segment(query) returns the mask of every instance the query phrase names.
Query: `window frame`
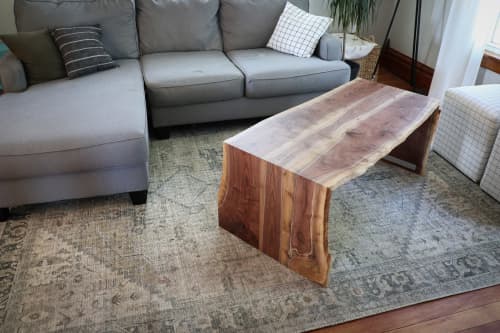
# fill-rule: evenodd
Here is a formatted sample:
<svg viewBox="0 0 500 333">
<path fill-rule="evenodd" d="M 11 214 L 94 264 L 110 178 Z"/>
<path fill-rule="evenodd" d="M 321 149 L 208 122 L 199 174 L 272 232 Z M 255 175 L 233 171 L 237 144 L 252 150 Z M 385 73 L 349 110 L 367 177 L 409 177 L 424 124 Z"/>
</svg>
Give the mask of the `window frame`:
<svg viewBox="0 0 500 333">
<path fill-rule="evenodd" d="M 497 56 L 498 57 L 500 57 L 500 12 L 499 12 L 494 30 L 490 40 L 486 46 L 486 51 L 491 54 L 491 53 Z M 494 40 L 495 37 L 499 38 L 497 39 L 499 40 Z"/>
</svg>

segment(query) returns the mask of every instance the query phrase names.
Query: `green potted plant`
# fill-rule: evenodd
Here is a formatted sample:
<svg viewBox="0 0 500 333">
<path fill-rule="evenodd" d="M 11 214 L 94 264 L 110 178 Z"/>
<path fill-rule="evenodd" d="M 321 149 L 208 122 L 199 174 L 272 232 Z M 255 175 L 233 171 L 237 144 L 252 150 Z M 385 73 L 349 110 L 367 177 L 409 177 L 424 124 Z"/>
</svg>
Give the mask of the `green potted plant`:
<svg viewBox="0 0 500 333">
<path fill-rule="evenodd" d="M 351 68 L 351 80 L 358 76 L 357 75 L 359 71 L 359 66 L 357 63 L 345 59 L 345 54 L 347 34 L 349 32 L 355 32 L 355 34 L 359 36 L 362 29 L 367 26 L 370 20 L 374 15 L 376 4 L 376 0 L 330 0 L 329 5 L 330 3 L 331 16 L 334 20 L 339 28 L 341 28 L 344 36 L 343 39 L 343 51 L 342 58 Z"/>
</svg>

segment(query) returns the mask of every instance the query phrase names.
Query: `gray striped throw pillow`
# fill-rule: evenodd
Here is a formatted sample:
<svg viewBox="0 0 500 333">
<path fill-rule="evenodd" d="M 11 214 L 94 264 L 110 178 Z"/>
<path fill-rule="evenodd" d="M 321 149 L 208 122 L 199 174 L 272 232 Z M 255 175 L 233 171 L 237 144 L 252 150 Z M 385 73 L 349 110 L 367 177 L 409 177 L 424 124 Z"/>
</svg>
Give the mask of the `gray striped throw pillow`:
<svg viewBox="0 0 500 333">
<path fill-rule="evenodd" d="M 79 27 L 56 28 L 52 32 L 53 38 L 61 53 L 68 77 L 71 79 L 109 69 L 117 66 L 105 49 L 101 40 L 102 30 L 99 26 L 81 26 Z"/>
</svg>

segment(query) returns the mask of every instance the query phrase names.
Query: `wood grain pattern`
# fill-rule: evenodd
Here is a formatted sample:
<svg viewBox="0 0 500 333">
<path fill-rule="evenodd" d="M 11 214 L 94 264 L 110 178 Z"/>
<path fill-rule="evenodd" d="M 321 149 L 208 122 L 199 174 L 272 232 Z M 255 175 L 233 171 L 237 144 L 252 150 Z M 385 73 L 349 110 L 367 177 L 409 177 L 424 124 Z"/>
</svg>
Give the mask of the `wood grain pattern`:
<svg viewBox="0 0 500 333">
<path fill-rule="evenodd" d="M 326 285 L 331 260 L 328 253 L 327 230 L 330 190 L 324 186 L 318 185 L 298 175 L 276 166 L 225 143 L 224 148 L 223 176 L 219 193 L 219 225 L 261 251 L 295 271 L 322 285 Z"/>
<path fill-rule="evenodd" d="M 435 319 L 417 324 L 389 331 L 387 332 L 396 333 L 412 333 L 429 332 L 452 333 L 458 332 L 459 330 L 477 327 L 478 326 L 482 326 L 492 322 L 492 318 L 496 318 L 496 314 L 500 313 L 500 303 L 492 303 L 479 307 Z"/>
<path fill-rule="evenodd" d="M 438 120 L 440 116 L 440 112 L 434 112 L 432 116 L 425 121 L 426 122 L 414 132 L 401 144 L 392 151 L 389 155 L 398 159 L 409 163 L 415 166 L 414 171 L 418 174 L 422 175 L 426 172 L 427 157 L 430 151 L 431 143 L 437 129 Z"/>
<path fill-rule="evenodd" d="M 219 194 L 219 225 L 298 273 L 322 285 L 327 285 L 331 258 L 328 252 L 327 232 L 329 204 L 332 191 L 346 182 L 360 175 L 382 158 L 391 153 L 416 165 L 417 172 L 423 172 L 430 142 L 433 136 L 439 113 L 437 100 L 362 79 L 358 79 L 350 83 L 308 102 L 270 118 L 227 140 L 224 144 L 224 161 L 223 174 Z"/>
<path fill-rule="evenodd" d="M 496 333 L 500 332 L 500 320 L 499 320 L 492 322 L 482 325 L 466 329 L 458 331 L 457 333 Z"/>
<path fill-rule="evenodd" d="M 401 328 L 411 326 L 430 321 L 439 322 L 434 320 L 441 318 L 448 317 L 453 314 L 462 312 L 481 307 L 488 304 L 496 303 L 500 303 L 500 285 L 449 297 L 415 305 L 364 318 L 359 319 L 334 326 L 312 331 L 315 333 L 363 333 L 367 332 L 378 333 L 382 333 Z M 500 320 L 500 314 L 499 312 L 494 321 Z M 429 332 L 437 331 L 431 327 Z M 459 330 L 465 329 L 465 327 L 460 327 Z"/>
<path fill-rule="evenodd" d="M 488 69 L 498 74 L 500 74 L 500 56 L 496 54 L 486 51 L 483 56 L 481 64 L 481 67 Z"/>
</svg>

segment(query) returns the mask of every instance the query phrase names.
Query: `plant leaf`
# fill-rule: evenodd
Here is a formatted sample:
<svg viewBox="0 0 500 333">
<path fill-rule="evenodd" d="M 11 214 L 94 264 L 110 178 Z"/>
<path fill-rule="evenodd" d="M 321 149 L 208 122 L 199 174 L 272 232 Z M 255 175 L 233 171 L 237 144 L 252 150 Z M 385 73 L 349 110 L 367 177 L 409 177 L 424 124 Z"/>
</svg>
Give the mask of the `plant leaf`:
<svg viewBox="0 0 500 333">
<path fill-rule="evenodd" d="M 340 27 L 345 32 L 351 27 L 356 26 L 356 33 L 359 35 L 362 28 L 367 27 L 369 21 L 373 18 L 376 5 L 376 0 L 330 0 L 331 15 L 338 27 Z"/>
</svg>

